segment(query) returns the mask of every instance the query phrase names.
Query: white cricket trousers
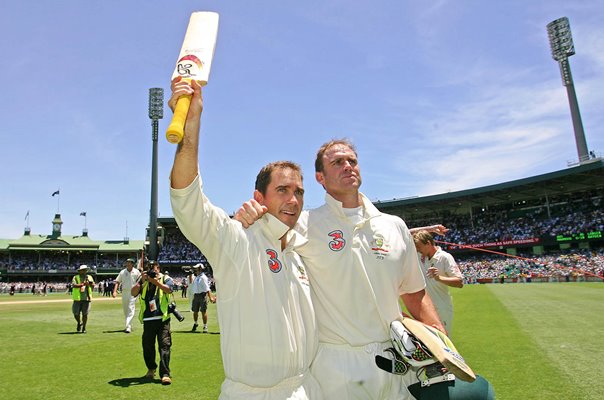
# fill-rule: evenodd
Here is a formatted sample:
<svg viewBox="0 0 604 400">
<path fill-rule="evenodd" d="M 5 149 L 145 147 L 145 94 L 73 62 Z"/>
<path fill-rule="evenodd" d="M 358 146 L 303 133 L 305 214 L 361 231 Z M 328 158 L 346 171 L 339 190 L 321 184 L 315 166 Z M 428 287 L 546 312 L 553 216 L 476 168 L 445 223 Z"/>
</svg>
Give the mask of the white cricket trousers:
<svg viewBox="0 0 604 400">
<path fill-rule="evenodd" d="M 132 320 L 135 315 L 135 306 L 137 298 L 130 295 L 122 296 L 122 303 L 123 311 L 125 319 L 125 329 L 132 330 Z"/>
<path fill-rule="evenodd" d="M 249 400 L 322 400 L 327 398 L 322 395 L 321 390 L 317 381 L 308 371 L 307 373 L 299 376 L 290 378 L 280 382 L 278 385 L 268 388 L 253 387 L 239 382 L 236 382 L 226 378 L 221 387 L 221 393 L 218 400 L 238 400 L 242 399 Z"/>
<path fill-rule="evenodd" d="M 414 373 L 409 372 L 404 375 L 397 375 L 381 370 L 375 363 L 375 355 L 384 355 L 383 350 L 392 346 L 390 341 L 382 343 L 371 343 L 364 346 L 356 347 L 340 344 L 319 343 L 318 353 L 311 367 L 311 371 L 319 382 L 325 399 L 350 400 L 388 400 L 415 399 L 408 390 L 408 386 L 418 381 Z"/>
</svg>

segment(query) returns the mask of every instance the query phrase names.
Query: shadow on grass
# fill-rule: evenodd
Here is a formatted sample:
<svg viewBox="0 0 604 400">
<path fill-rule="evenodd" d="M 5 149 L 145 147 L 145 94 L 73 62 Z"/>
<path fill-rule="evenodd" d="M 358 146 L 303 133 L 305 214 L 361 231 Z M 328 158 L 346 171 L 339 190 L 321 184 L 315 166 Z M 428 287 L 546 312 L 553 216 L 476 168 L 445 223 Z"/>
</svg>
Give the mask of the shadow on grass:
<svg viewBox="0 0 604 400">
<path fill-rule="evenodd" d="M 113 380 L 108 382 L 111 386 L 122 387 L 126 388 L 127 387 L 140 385 L 145 384 L 161 384 L 161 379 L 154 379 L 143 377 L 130 377 L 126 378 L 122 378 Z"/>
<path fill-rule="evenodd" d="M 201 331 L 182 330 L 173 330 L 172 333 L 185 334 L 191 334 L 210 335 L 218 335 L 221 333 L 219 332 L 212 332 L 204 333 Z"/>
<path fill-rule="evenodd" d="M 64 335 L 76 335 L 83 334 L 80 332 L 76 332 L 73 331 L 69 332 L 60 332 L 57 334 Z M 124 334 L 125 333 L 123 329 L 119 330 L 112 330 L 102 331 L 102 333 L 120 333 Z"/>
</svg>

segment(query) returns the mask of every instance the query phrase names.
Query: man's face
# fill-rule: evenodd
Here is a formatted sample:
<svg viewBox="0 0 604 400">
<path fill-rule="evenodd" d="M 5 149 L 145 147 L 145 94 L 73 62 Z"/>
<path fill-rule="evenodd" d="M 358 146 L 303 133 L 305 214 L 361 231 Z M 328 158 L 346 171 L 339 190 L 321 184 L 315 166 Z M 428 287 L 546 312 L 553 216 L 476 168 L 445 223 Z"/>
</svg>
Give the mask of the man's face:
<svg viewBox="0 0 604 400">
<path fill-rule="evenodd" d="M 423 243 L 420 241 L 416 241 L 415 243 L 417 251 L 418 252 L 423 256 L 428 257 L 429 257 L 430 252 L 431 248 L 432 247 L 430 243 Z"/>
<path fill-rule="evenodd" d="M 126 262 L 126 267 L 129 272 L 131 272 L 134 266 L 135 265 L 131 262 Z"/>
<path fill-rule="evenodd" d="M 271 172 L 271 181 L 266 190 L 264 195 L 257 190 L 254 192 L 254 199 L 268 208 L 268 212 L 274 216 L 289 227 L 293 228 L 297 221 L 303 208 L 303 198 L 304 190 L 301 175 L 296 171 L 289 168 L 277 168 Z"/>
<path fill-rule="evenodd" d="M 341 194 L 357 194 L 362 182 L 357 158 L 353 150 L 347 146 L 342 144 L 337 144 L 327 149 L 323 156 L 323 172 L 316 172 L 316 179 L 325 189 L 331 195 L 336 197 Z"/>
</svg>

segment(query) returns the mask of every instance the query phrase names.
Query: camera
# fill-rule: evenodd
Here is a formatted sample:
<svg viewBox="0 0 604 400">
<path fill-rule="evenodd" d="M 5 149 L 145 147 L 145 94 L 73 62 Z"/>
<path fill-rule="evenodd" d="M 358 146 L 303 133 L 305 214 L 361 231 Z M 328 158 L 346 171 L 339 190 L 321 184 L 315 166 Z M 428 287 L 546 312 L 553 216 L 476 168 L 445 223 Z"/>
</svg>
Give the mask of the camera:
<svg viewBox="0 0 604 400">
<path fill-rule="evenodd" d="M 146 271 L 147 276 L 151 278 L 156 278 L 157 276 L 157 272 L 155 270 L 151 269 L 150 269 Z"/>
<path fill-rule="evenodd" d="M 176 303 L 175 302 L 171 302 L 168 306 L 168 312 L 169 314 L 173 314 L 178 320 L 180 322 L 182 322 L 185 318 L 176 307 Z"/>
</svg>

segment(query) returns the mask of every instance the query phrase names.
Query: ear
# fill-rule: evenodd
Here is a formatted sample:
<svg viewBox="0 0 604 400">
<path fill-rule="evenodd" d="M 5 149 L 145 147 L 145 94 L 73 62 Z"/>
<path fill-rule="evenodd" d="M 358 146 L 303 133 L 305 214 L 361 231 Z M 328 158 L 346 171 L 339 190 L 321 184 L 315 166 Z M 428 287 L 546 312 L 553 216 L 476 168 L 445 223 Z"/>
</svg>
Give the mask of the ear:
<svg viewBox="0 0 604 400">
<path fill-rule="evenodd" d="M 255 190 L 253 196 L 254 200 L 256 200 L 260 205 L 264 205 L 264 197 L 262 193 L 260 191 L 256 190 Z"/>
<path fill-rule="evenodd" d="M 316 181 L 323 186 L 324 186 L 324 176 L 322 172 L 316 172 L 315 175 Z"/>
</svg>

